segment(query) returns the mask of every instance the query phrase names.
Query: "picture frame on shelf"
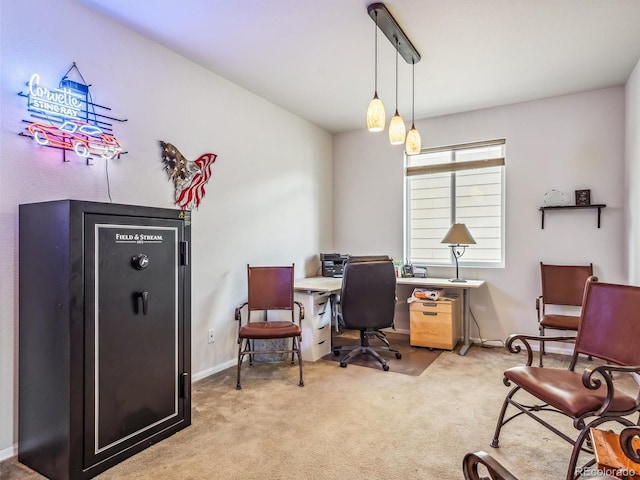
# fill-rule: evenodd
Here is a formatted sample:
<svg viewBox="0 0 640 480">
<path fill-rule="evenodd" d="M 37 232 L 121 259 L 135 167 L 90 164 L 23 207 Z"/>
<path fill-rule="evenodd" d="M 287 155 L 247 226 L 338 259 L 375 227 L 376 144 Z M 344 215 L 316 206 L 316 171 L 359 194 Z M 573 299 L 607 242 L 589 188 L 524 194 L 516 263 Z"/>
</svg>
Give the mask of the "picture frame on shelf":
<svg viewBox="0 0 640 480">
<path fill-rule="evenodd" d="M 588 189 L 585 189 L 581 190 L 575 190 L 575 202 L 576 206 L 587 206 L 591 205 L 590 190 Z"/>
</svg>

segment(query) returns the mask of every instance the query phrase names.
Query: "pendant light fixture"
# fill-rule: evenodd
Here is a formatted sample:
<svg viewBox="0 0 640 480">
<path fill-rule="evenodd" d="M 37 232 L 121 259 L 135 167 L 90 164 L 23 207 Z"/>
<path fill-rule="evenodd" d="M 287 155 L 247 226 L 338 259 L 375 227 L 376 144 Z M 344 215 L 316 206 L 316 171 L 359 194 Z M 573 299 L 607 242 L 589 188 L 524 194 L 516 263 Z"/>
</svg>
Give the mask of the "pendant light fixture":
<svg viewBox="0 0 640 480">
<path fill-rule="evenodd" d="M 372 132 L 378 132 L 383 130 L 385 125 L 385 111 L 383 103 L 379 98 L 377 92 L 377 41 L 378 21 L 377 23 L 378 16 L 376 11 L 375 13 L 375 69 L 374 92 L 374 96 L 369 104 L 366 117 L 368 130 Z"/>
<path fill-rule="evenodd" d="M 407 155 L 411 155 L 420 153 L 421 149 L 421 140 L 420 135 L 416 128 L 414 124 L 415 108 L 415 61 L 412 65 L 412 124 L 411 128 L 407 134 L 406 139 L 405 151 Z"/>
<path fill-rule="evenodd" d="M 385 123 L 385 113 L 383 105 L 377 94 L 377 28 L 381 30 L 396 50 L 396 68 L 395 113 L 389 125 L 389 140 L 392 145 L 406 144 L 406 154 L 419 153 L 421 147 L 419 135 L 413 124 L 413 111 L 415 103 L 415 72 L 414 76 L 414 90 L 412 96 L 412 130 L 406 135 L 406 126 L 398 111 L 398 54 L 408 63 L 413 65 L 415 70 L 415 64 L 420 61 L 420 55 L 409 39 L 384 4 L 379 2 L 368 5 L 367 10 L 369 15 L 376 25 L 375 71 L 375 88 L 374 99 L 370 102 L 367 114 L 367 126 L 370 131 L 380 131 L 384 129 Z"/>
<path fill-rule="evenodd" d="M 404 121 L 398 112 L 398 59 L 399 53 L 398 48 L 398 42 L 396 38 L 396 56 L 395 73 L 396 77 L 395 102 L 395 113 L 391 120 L 389 127 L 389 140 L 392 145 L 397 145 L 404 144 L 405 140 L 406 129 Z"/>
</svg>

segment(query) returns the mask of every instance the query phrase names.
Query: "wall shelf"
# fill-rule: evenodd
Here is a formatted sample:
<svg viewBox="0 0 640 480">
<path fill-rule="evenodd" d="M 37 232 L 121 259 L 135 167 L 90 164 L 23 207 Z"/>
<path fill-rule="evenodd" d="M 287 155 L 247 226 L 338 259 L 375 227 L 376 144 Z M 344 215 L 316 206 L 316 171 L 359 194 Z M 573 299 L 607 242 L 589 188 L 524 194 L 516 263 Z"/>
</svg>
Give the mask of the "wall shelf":
<svg viewBox="0 0 640 480">
<path fill-rule="evenodd" d="M 539 208 L 539 211 L 541 211 L 541 228 L 544 229 L 544 225 L 545 211 L 552 210 L 560 210 L 583 209 L 597 209 L 597 227 L 600 228 L 601 222 L 601 210 L 606 207 L 606 204 L 593 204 L 591 205 L 577 205 L 555 206 L 544 206 Z"/>
</svg>

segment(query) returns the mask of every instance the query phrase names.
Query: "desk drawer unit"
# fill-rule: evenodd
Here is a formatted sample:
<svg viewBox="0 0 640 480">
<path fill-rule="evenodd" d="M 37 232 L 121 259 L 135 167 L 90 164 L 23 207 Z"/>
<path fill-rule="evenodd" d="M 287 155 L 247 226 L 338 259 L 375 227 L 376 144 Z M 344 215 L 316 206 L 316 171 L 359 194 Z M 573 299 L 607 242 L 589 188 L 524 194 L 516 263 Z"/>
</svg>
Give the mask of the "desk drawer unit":
<svg viewBox="0 0 640 480">
<path fill-rule="evenodd" d="M 410 345 L 424 347 L 453 350 L 461 335 L 461 322 L 459 300 L 442 298 L 436 301 L 424 300 L 412 302 L 410 306 Z"/>
<path fill-rule="evenodd" d="M 303 304 L 305 311 L 305 317 L 302 322 L 302 356 L 304 361 L 310 361 L 314 362 L 331 352 L 331 311 L 330 294 L 323 292 L 295 292 L 295 299 Z"/>
</svg>

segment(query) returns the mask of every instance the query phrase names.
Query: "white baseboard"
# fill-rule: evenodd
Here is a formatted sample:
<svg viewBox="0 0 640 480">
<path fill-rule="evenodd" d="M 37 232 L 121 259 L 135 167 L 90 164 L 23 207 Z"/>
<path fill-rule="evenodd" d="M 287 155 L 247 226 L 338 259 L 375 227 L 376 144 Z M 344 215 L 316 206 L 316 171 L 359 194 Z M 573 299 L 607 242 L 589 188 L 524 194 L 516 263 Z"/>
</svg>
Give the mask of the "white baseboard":
<svg viewBox="0 0 640 480">
<path fill-rule="evenodd" d="M 233 366 L 237 365 L 237 359 L 233 359 L 226 362 L 193 374 L 192 375 L 192 383 L 202 379 L 219 372 Z"/>
<path fill-rule="evenodd" d="M 558 343 L 554 344 L 550 343 L 546 346 L 545 350 L 547 353 L 551 353 L 565 355 L 571 356 L 573 352 L 573 344 L 565 343 L 566 344 Z M 535 341 L 530 343 L 531 347 L 534 352 L 539 352 L 539 342 Z M 470 342 L 474 345 L 479 345 L 483 342 L 478 338 L 472 338 Z M 484 343 L 491 342 L 495 342 L 498 340 L 490 340 L 484 339 Z"/>
<path fill-rule="evenodd" d="M 394 329 L 396 330 L 390 329 L 388 329 L 386 330 L 392 333 L 396 333 L 400 334 L 409 335 L 410 333 L 410 331 L 405 329 Z"/>
<path fill-rule="evenodd" d="M 17 455 L 17 444 L 14 444 L 13 446 L 0 450 L 0 462 L 1 462 L 10 458 L 16 455 Z"/>
</svg>

